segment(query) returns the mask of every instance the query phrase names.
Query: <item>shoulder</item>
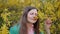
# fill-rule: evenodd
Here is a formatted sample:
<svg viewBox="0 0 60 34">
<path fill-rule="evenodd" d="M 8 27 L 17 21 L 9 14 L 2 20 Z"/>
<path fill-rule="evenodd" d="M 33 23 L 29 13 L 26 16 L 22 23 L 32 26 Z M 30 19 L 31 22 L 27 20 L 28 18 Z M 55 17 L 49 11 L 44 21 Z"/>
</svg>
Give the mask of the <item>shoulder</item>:
<svg viewBox="0 0 60 34">
<path fill-rule="evenodd" d="M 15 29 L 15 30 L 20 27 L 20 24 L 16 24 L 9 29 Z"/>
<path fill-rule="evenodd" d="M 20 24 L 16 24 L 10 28 L 10 34 L 17 34 L 19 32 Z"/>
</svg>

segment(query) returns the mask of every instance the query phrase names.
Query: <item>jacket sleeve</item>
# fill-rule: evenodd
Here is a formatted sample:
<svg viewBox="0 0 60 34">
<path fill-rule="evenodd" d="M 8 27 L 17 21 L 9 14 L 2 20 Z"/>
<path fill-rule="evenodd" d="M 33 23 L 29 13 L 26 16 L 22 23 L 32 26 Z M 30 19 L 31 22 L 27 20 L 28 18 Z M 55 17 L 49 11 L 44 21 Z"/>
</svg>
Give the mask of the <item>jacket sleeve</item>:
<svg viewBox="0 0 60 34">
<path fill-rule="evenodd" d="M 9 33 L 10 34 L 19 34 L 19 27 L 21 26 L 14 25 L 14 26 L 10 28 Z"/>
<path fill-rule="evenodd" d="M 14 27 L 11 27 L 9 32 L 11 33 L 9 34 L 16 34 L 15 29 L 14 31 Z"/>
<path fill-rule="evenodd" d="M 40 32 L 40 34 L 44 34 L 44 32 Z"/>
</svg>

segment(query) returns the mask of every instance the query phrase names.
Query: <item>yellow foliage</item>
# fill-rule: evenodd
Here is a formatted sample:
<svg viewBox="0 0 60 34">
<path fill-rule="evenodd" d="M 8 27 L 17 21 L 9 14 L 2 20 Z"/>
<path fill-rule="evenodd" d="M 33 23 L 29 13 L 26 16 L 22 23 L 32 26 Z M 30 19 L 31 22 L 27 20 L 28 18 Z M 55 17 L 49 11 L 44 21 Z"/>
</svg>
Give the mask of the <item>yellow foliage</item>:
<svg viewBox="0 0 60 34">
<path fill-rule="evenodd" d="M 42 20 L 43 20 L 45 16 L 44 13 L 43 13 L 40 11 L 38 11 L 39 18 Z"/>
<path fill-rule="evenodd" d="M 3 34 L 8 34 L 9 33 L 8 28 L 5 23 L 4 25 L 3 23 L 3 26 L 1 28 L 2 31 L 0 32 Z"/>
<path fill-rule="evenodd" d="M 19 0 L 8 0 L 8 5 L 12 6 L 13 5 L 18 5 L 19 4 Z"/>
<path fill-rule="evenodd" d="M 6 25 L 12 26 L 10 25 L 11 22 L 9 21 L 9 18 L 7 16 L 9 16 L 10 17 L 10 20 L 16 20 L 17 22 L 18 18 L 21 18 L 19 16 L 22 16 L 20 15 L 21 12 L 20 12 L 20 10 L 22 11 L 21 9 L 24 8 L 25 6 L 34 6 L 37 7 L 39 11 L 38 11 L 38 15 L 40 19 L 42 22 L 40 23 L 40 31 L 43 31 L 44 32 L 43 30 L 44 30 L 44 21 L 43 20 L 45 19 L 48 18 L 49 15 L 50 19 L 52 19 L 52 21 L 56 21 L 57 25 L 58 28 L 57 28 L 57 31 L 56 31 L 57 34 L 57 31 L 59 31 L 60 30 L 60 26 L 59 26 L 60 24 L 58 24 L 60 21 L 59 19 L 60 19 L 60 1 L 57 0 L 40 0 L 38 1 L 38 0 L 6 0 L 6 4 L 2 2 L 0 2 L 0 8 L 2 7 L 3 9 L 0 9 L 0 10 L 2 10 L 2 11 L 0 11 L 0 14 L 2 18 L 3 18 L 4 24 L 2 24 L 1 28 L 0 28 L 0 34 L 8 34 L 9 33 L 9 30 L 8 30 L 9 28 Z M 51 26 L 51 33 L 55 34 L 54 30 L 55 31 L 56 28 L 56 25 L 54 24 L 55 22 L 53 22 L 52 26 Z M 11 6 L 17 6 L 19 11 L 15 11 L 15 9 L 17 9 L 17 8 L 14 8 L 14 10 L 13 11 L 10 11 L 8 10 L 8 7 L 11 7 Z M 12 8 L 9 8 L 9 9 L 12 9 Z M 9 15 L 12 15 L 12 16 L 9 16 Z M 57 19 L 57 17 L 59 18 Z M 12 21 L 15 22 L 15 21 Z M 7 5 L 7 4 L 9 4 Z M 2 0 L 1 1 L 2 1 Z M 6 6 L 5 6 L 6 5 Z M 13 17 L 14 16 L 14 17 Z M 6 24 L 7 23 L 7 24 Z"/>
<path fill-rule="evenodd" d="M 8 20 L 7 16 L 11 14 L 10 12 L 8 13 L 5 12 L 1 14 L 1 17 L 5 20 L 3 21 L 7 21 Z"/>
</svg>

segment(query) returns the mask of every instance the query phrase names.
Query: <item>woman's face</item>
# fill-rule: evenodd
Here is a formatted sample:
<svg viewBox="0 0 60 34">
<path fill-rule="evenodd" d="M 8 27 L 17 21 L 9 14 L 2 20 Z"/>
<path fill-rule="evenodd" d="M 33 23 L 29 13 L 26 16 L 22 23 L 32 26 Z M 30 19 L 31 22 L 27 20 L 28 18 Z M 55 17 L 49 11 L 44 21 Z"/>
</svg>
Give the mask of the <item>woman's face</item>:
<svg viewBox="0 0 60 34">
<path fill-rule="evenodd" d="M 33 9 L 29 11 L 27 15 L 27 19 L 29 23 L 35 23 L 37 21 L 38 17 L 37 18 L 38 14 L 36 9 Z"/>
</svg>

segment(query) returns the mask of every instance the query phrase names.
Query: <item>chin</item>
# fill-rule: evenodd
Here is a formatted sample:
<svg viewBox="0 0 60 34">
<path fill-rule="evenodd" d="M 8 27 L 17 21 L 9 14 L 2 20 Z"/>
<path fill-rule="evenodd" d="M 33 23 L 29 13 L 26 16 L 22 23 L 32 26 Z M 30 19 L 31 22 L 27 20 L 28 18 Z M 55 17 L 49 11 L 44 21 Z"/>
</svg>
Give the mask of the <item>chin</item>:
<svg viewBox="0 0 60 34">
<path fill-rule="evenodd" d="M 31 20 L 27 21 L 31 23 L 36 23 L 36 21 Z"/>
<path fill-rule="evenodd" d="M 36 21 L 32 21 L 31 23 L 36 23 Z"/>
</svg>

